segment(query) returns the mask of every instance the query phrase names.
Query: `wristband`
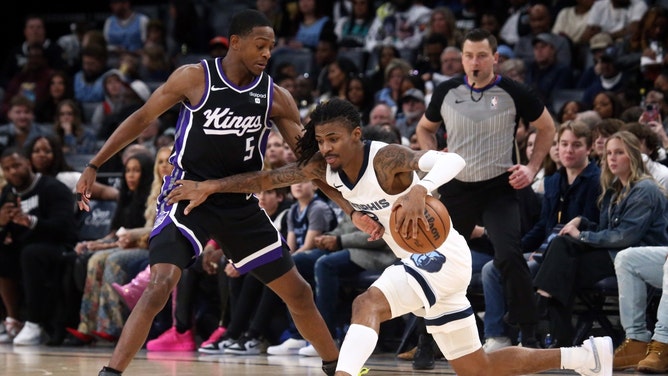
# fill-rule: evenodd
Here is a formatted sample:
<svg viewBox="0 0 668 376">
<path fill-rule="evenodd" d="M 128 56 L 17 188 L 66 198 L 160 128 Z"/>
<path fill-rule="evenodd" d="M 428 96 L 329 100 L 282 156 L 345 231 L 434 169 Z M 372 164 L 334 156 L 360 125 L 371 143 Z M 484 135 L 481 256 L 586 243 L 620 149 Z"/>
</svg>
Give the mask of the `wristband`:
<svg viewBox="0 0 668 376">
<path fill-rule="evenodd" d="M 85 167 L 91 168 L 92 169 L 96 171 L 98 170 L 98 166 L 92 163 L 88 163 Z"/>
<path fill-rule="evenodd" d="M 357 210 L 353 210 L 354 211 L 351 211 L 350 215 L 351 221 L 355 212 L 359 212 Z"/>
</svg>

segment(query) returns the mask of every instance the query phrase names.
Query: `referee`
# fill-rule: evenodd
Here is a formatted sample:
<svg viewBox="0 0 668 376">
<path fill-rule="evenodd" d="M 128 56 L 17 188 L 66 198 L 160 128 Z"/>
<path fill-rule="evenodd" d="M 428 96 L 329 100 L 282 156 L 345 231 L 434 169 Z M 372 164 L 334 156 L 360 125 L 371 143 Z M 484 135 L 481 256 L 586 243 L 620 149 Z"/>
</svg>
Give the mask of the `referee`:
<svg viewBox="0 0 668 376">
<path fill-rule="evenodd" d="M 454 228 L 461 234 L 468 237 L 477 223 L 482 222 L 494 249 L 494 265 L 501 271 L 505 285 L 509 322 L 520 325 L 523 346 L 537 347 L 535 328 L 537 320 L 532 280 L 520 246 L 521 232 L 519 204 L 516 191 L 531 184 L 551 146 L 555 130 L 552 118 L 537 94 L 522 84 L 495 74 L 494 67 L 498 60 L 497 42 L 494 36 L 482 29 L 472 29 L 464 39 L 462 60 L 466 76 L 445 81 L 436 87 L 426 112 L 418 124 L 416 132 L 421 150 L 436 149 L 436 134 L 441 124 L 445 125 L 449 152 L 457 153 L 465 159 L 466 167 L 452 180 L 439 188 L 441 199 L 450 212 Z M 536 145 L 528 165 L 519 165 L 514 135 L 521 117 L 537 129 Z"/>
</svg>

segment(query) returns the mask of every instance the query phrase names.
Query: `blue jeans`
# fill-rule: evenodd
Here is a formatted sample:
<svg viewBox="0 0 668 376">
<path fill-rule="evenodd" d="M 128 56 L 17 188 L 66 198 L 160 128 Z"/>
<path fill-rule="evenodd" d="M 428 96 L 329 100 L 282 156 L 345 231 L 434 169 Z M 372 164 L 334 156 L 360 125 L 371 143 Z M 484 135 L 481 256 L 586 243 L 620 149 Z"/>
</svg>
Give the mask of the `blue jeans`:
<svg viewBox="0 0 668 376">
<path fill-rule="evenodd" d="M 636 247 L 628 248 L 618 253 L 614 260 L 615 270 L 618 282 L 619 296 L 620 320 L 626 334 L 626 338 L 647 342 L 651 339 L 664 343 L 668 343 L 668 299 L 666 295 L 668 291 L 668 247 Z M 657 313 L 657 321 L 653 335 L 646 327 L 647 288 L 646 284 L 663 290 Z"/>
<path fill-rule="evenodd" d="M 503 317 L 506 312 L 506 307 L 504 285 L 500 271 L 494 266 L 493 261 L 488 261 L 482 268 L 482 279 L 485 304 L 484 327 L 484 338 L 499 337 L 507 336 L 505 323 Z M 525 254 L 531 275 L 534 276 L 538 270 L 539 264 L 533 260 L 528 260 L 530 253 Z"/>
<path fill-rule="evenodd" d="M 315 272 L 316 290 L 315 295 L 316 305 L 329 329 L 331 334 L 336 337 L 337 322 L 338 315 L 339 291 L 341 278 L 346 277 L 354 276 L 365 270 L 351 261 L 349 251 L 345 249 L 338 251 L 329 253 L 317 260 L 315 264 Z"/>
</svg>

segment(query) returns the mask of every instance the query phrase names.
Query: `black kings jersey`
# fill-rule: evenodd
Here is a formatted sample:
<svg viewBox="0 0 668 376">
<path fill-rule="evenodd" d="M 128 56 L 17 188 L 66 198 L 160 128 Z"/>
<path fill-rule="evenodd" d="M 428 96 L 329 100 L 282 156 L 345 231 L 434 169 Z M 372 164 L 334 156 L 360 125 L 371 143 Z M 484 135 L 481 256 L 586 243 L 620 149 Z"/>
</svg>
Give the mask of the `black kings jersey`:
<svg viewBox="0 0 668 376">
<path fill-rule="evenodd" d="M 202 60 L 206 78 L 204 94 L 199 104 L 182 103 L 176 126 L 174 151 L 169 161 L 175 166 L 172 177 L 200 181 L 208 179 L 216 179 L 245 172 L 262 170 L 268 134 L 272 124 L 269 119 L 272 103 L 273 81 L 269 75 L 264 72 L 245 87 L 238 87 L 227 78 L 222 68 L 222 58 Z M 246 194 L 217 194 L 216 202 L 224 197 L 226 202 L 245 199 Z"/>
</svg>

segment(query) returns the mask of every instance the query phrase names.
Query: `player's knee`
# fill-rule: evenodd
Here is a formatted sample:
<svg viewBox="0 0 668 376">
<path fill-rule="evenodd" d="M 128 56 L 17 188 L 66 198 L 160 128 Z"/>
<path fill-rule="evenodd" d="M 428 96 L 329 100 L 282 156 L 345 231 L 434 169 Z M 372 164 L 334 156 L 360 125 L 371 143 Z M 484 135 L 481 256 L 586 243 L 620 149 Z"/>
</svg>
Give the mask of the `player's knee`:
<svg viewBox="0 0 668 376">
<path fill-rule="evenodd" d="M 149 306 L 161 309 L 164 305 L 177 284 L 180 277 L 180 273 L 176 274 L 170 271 L 161 269 L 151 268 L 152 275 L 150 281 L 143 294 Z"/>
<path fill-rule="evenodd" d="M 281 296 L 284 301 L 292 312 L 301 312 L 307 310 L 315 305 L 312 289 L 308 283 L 304 282 L 304 283 L 295 284 L 292 288 L 286 290 Z"/>
<path fill-rule="evenodd" d="M 353 316 L 378 316 L 382 313 L 383 309 L 383 305 L 379 303 L 382 301 L 382 300 L 375 296 L 374 292 L 370 289 L 361 294 L 355 298 L 353 302 L 352 307 Z"/>
</svg>

